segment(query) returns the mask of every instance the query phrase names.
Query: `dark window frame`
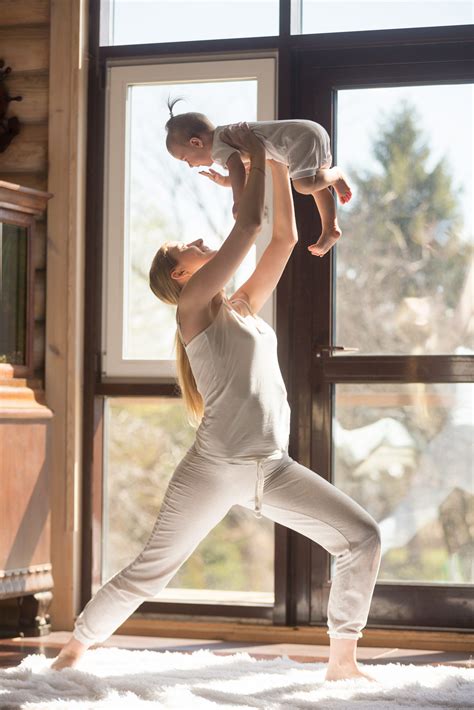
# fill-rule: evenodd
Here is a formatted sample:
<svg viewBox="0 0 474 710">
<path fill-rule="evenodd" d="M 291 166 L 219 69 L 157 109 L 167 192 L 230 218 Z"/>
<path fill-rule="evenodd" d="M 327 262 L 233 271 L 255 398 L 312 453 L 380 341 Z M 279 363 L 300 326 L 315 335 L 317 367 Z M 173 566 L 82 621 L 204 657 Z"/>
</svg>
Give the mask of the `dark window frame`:
<svg viewBox="0 0 474 710">
<path fill-rule="evenodd" d="M 313 424 L 302 442 L 304 454 L 315 471 L 332 481 L 333 455 L 331 431 L 334 389 L 336 383 L 474 382 L 474 357 L 458 355 L 377 355 L 339 356 L 320 349 L 334 344 L 334 302 L 335 255 L 332 251 L 329 257 L 316 266 L 317 273 L 312 277 L 320 286 L 309 301 L 307 318 L 312 320 L 313 340 L 308 342 L 303 362 L 293 361 L 296 369 L 309 372 L 312 388 L 306 388 L 308 419 Z M 307 118 L 323 117 L 322 122 L 330 126 L 333 140 L 335 136 L 335 102 L 338 89 L 392 86 L 474 82 L 474 66 L 472 45 L 450 41 L 443 44 L 427 42 L 414 47 L 380 47 L 306 52 L 299 76 L 303 89 L 295 99 L 298 114 Z M 401 582 L 397 583 L 377 582 L 367 625 L 379 627 L 389 625 L 394 628 L 467 629 L 473 617 L 472 585 Z M 295 610 L 294 624 L 326 624 L 326 611 L 330 588 L 330 558 L 322 548 L 299 536 L 295 543 L 297 550 L 296 559 L 306 560 L 310 571 L 298 596 L 303 601 Z M 314 212 L 307 204 L 300 207 L 301 231 L 310 234 L 319 231 Z M 319 88 L 313 101 L 308 90 L 316 81 Z M 352 343 L 337 343 L 349 347 Z"/>
<path fill-rule="evenodd" d="M 103 398 L 107 396 L 178 396 L 175 382 L 155 381 L 148 384 L 129 382 L 105 383 L 101 381 L 101 323 L 102 225 L 105 119 L 105 87 L 107 62 L 116 60 L 167 59 L 245 53 L 278 52 L 278 118 L 299 117 L 298 78 L 306 62 L 321 62 L 321 87 L 325 71 L 343 58 L 364 67 L 382 65 L 390 56 L 395 63 L 402 57 L 411 63 L 462 61 L 473 55 L 474 31 L 472 25 L 306 35 L 291 34 L 291 28 L 298 28 L 298 1 L 280 0 L 280 36 L 143 45 L 100 47 L 100 1 L 91 0 L 89 20 L 89 62 L 87 172 L 86 246 L 85 263 L 87 289 L 85 295 L 85 329 L 88 334 L 84 346 L 83 508 L 81 599 L 82 606 L 91 598 L 93 581 L 97 581 L 100 561 L 100 524 L 102 493 L 102 424 Z M 277 330 L 280 362 L 292 410 L 291 455 L 305 465 L 314 464 L 315 429 L 323 439 L 330 435 L 327 382 L 322 388 L 320 403 L 326 403 L 325 409 L 314 402 L 318 387 L 307 388 L 308 378 L 314 379 L 313 349 L 316 343 L 330 343 L 332 334 L 330 293 L 333 275 L 332 256 L 312 266 L 300 247 L 288 265 L 277 289 Z M 139 610 L 144 612 L 245 618 L 249 616 L 287 625 L 316 623 L 323 625 L 327 588 L 321 585 L 321 573 L 328 567 L 327 553 L 298 534 L 275 525 L 275 603 L 272 615 L 265 606 L 235 606 L 180 603 L 146 602 Z M 316 229 L 314 213 L 301 196 L 295 195 L 299 233 Z M 311 328 L 316 299 L 321 320 Z M 332 114 L 326 110 L 319 120 L 331 126 Z M 322 461 L 328 460 L 325 441 L 320 449 Z M 327 358 L 326 376 L 331 377 L 331 358 Z M 316 278 L 320 283 L 317 295 L 311 287 Z M 458 366 L 451 357 L 449 366 Z"/>
</svg>

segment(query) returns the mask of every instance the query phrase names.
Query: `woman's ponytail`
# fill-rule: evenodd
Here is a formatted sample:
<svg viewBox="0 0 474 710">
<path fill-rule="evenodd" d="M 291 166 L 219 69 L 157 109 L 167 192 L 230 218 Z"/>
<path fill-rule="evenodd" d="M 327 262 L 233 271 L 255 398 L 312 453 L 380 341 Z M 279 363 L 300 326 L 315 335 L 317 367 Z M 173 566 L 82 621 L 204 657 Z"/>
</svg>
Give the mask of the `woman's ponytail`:
<svg viewBox="0 0 474 710">
<path fill-rule="evenodd" d="M 189 420 L 192 426 L 197 427 L 202 419 L 204 408 L 203 400 L 197 388 L 186 351 L 176 330 L 175 340 L 178 381 Z M 149 274 L 150 288 L 157 297 L 165 303 L 177 306 L 180 293 L 180 286 L 171 276 L 171 271 L 177 264 L 168 251 L 168 246 L 165 244 L 160 247 L 153 260 Z"/>
<path fill-rule="evenodd" d="M 204 409 L 204 405 L 202 397 L 199 393 L 186 351 L 180 338 L 178 332 L 176 332 L 175 341 L 177 360 L 178 381 L 182 394 L 185 407 L 191 424 L 197 428 L 202 418 Z"/>
</svg>

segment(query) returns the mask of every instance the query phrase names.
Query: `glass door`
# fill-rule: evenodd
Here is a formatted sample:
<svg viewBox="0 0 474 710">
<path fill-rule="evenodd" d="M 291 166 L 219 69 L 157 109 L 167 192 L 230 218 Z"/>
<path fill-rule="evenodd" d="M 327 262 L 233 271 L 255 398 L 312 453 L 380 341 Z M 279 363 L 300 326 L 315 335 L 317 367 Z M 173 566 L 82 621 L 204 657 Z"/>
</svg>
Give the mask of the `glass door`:
<svg viewBox="0 0 474 710">
<path fill-rule="evenodd" d="M 335 342 L 355 346 L 361 355 L 437 356 L 474 354 L 473 307 L 473 224 L 472 201 L 473 97 L 472 83 L 341 90 L 337 92 L 337 161 L 346 167 L 354 187 L 354 203 L 340 215 L 345 235 L 338 246 L 336 258 L 335 303 Z M 473 507 L 474 385 L 468 382 L 429 382 L 422 376 L 410 384 L 387 383 L 335 384 L 333 419 L 333 482 L 367 506 L 379 522 L 382 532 L 382 559 L 379 581 L 457 584 L 474 584 L 473 532 L 468 513 Z M 431 381 L 430 363 L 428 359 L 425 373 Z"/>
<path fill-rule="evenodd" d="M 368 624 L 467 628 L 474 581 L 474 366 L 474 280 L 472 202 L 473 180 L 473 83 L 461 82 L 389 85 L 390 70 L 379 68 L 376 85 L 362 87 L 356 71 L 327 82 L 326 93 L 313 102 L 314 120 L 324 115 L 332 126 L 335 162 L 346 171 L 353 190 L 353 201 L 337 208 L 343 235 L 330 256 L 314 267 L 323 276 L 315 282 L 319 312 L 313 317 L 311 466 L 360 503 L 378 521 L 382 534 L 382 560 Z M 319 546 L 310 546 L 311 590 L 308 615 L 312 623 L 324 622 L 334 562 Z"/>
<path fill-rule="evenodd" d="M 189 242 L 201 236 L 211 248 L 218 248 L 233 227 L 231 192 L 212 183 L 169 155 L 165 146 L 165 124 L 169 117 L 168 98 L 182 98 L 174 113 L 193 110 L 207 113 L 217 127 L 242 120 L 268 120 L 274 118 L 275 59 L 261 57 L 254 59 L 110 66 L 108 72 L 107 139 L 102 344 L 102 432 L 101 490 L 98 498 L 94 590 L 135 558 L 147 540 L 174 470 L 196 437 L 187 419 L 181 397 L 151 394 L 163 382 L 172 393 L 176 382 L 174 343 L 176 330 L 175 309 L 157 300 L 150 290 L 148 272 L 157 247 L 167 240 Z M 257 521 L 252 513 L 236 506 L 206 538 L 160 594 L 140 608 L 143 612 L 218 613 L 220 605 L 229 616 L 272 618 L 274 602 L 274 524 L 269 520 Z M 272 219 L 271 189 L 267 191 L 265 226 L 227 288 L 229 296 L 250 275 L 271 237 Z M 275 322 L 275 302 L 272 297 L 261 314 L 271 323 Z M 115 396 L 117 378 L 124 387 L 122 396 Z M 136 384 L 142 385 L 141 396 L 136 396 Z"/>
</svg>

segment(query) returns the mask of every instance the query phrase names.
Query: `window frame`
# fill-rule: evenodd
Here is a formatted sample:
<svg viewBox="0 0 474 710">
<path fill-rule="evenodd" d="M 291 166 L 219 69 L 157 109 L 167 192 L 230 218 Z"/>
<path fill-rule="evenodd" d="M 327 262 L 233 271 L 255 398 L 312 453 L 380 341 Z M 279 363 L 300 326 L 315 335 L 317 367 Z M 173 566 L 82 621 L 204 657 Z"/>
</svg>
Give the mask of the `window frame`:
<svg viewBox="0 0 474 710">
<path fill-rule="evenodd" d="M 100 537 L 100 513 L 102 450 L 102 404 L 104 396 L 121 395 L 179 396 L 174 382 L 158 379 L 147 383 L 123 378 L 109 383 L 101 377 L 101 331 L 102 223 L 106 73 L 107 62 L 176 61 L 204 61 L 220 53 L 234 58 L 273 52 L 278 55 L 277 95 L 277 118 L 295 118 L 300 110 L 297 98 L 299 73 L 312 54 L 320 70 L 318 81 L 323 89 L 328 67 L 350 63 L 366 71 L 383 63 L 387 55 L 394 61 L 433 62 L 459 60 L 471 71 L 474 51 L 474 27 L 470 25 L 306 35 L 292 33 L 301 21 L 299 0 L 280 0 L 280 31 L 278 36 L 146 45 L 100 46 L 100 2 L 90 3 L 89 29 L 88 166 L 85 263 L 88 288 L 85 295 L 85 325 L 87 336 L 84 343 L 84 393 L 82 535 L 81 606 L 91 598 L 92 578 L 97 571 Z M 321 407 L 312 405 L 313 394 L 307 386 L 308 378 L 314 378 L 312 356 L 315 335 L 308 326 L 316 303 L 320 319 L 316 336 L 329 337 L 331 330 L 329 293 L 332 277 L 331 260 L 322 260 L 311 268 L 302 250 L 296 250 L 279 283 L 276 295 L 277 310 L 276 329 L 279 346 L 279 358 L 292 412 L 290 454 L 305 465 L 310 465 L 312 448 L 319 442 L 310 433 L 318 425 L 322 440 L 330 431 L 330 423 L 324 416 L 322 408 L 331 390 L 321 382 Z M 319 548 L 314 555 L 308 540 L 285 528 L 275 525 L 275 602 L 270 620 L 266 612 L 256 609 L 256 616 L 276 625 L 325 625 L 321 614 L 318 621 L 312 611 L 323 611 L 327 598 L 322 587 L 311 589 L 315 564 L 325 569 Z M 210 614 L 224 618 L 247 617 L 245 608 L 227 609 L 221 605 L 201 607 L 190 604 L 179 605 L 154 603 L 139 611 L 143 613 L 183 614 L 188 618 Z M 301 234 L 308 228 L 314 229 L 313 213 L 300 195 L 295 195 L 298 228 Z M 407 628 L 406 618 L 398 620 L 394 614 L 394 624 L 376 623 L 377 628 Z M 319 281 L 323 297 L 317 300 L 310 290 L 315 279 Z M 328 459 L 325 447 L 318 452 L 322 463 Z M 331 121 L 331 115 L 321 117 L 321 122 Z M 423 363 L 407 363 L 412 368 Z M 455 363 L 445 362 L 448 369 Z M 408 603 L 417 604 L 416 597 Z"/>
<path fill-rule="evenodd" d="M 466 355 L 398 355 L 384 354 L 350 355 L 336 354 L 326 347 L 335 343 L 335 309 L 334 304 L 337 255 L 331 250 L 328 259 L 317 263 L 317 282 L 320 286 L 314 293 L 312 301 L 305 303 L 306 319 L 313 322 L 306 352 L 294 352 L 295 375 L 302 388 L 301 372 L 308 366 L 312 386 L 304 395 L 304 407 L 298 415 L 308 417 L 307 436 L 299 441 L 301 456 L 307 457 L 311 470 L 320 471 L 329 482 L 333 480 L 334 452 L 332 445 L 332 426 L 334 409 L 335 385 L 349 383 L 441 383 L 474 382 L 474 357 Z M 328 124 L 336 155 L 336 106 L 338 90 L 381 86 L 424 85 L 474 82 L 474 61 L 465 59 L 463 48 L 447 42 L 444 47 L 434 43 L 423 46 L 404 48 L 403 59 L 389 47 L 379 47 L 307 52 L 301 76 L 303 86 L 310 86 L 317 76 L 320 81 L 318 94 L 313 100 L 303 91 L 294 99 L 299 111 L 311 118 L 322 115 L 322 123 Z M 402 627 L 466 629 L 472 609 L 472 585 L 459 583 L 405 582 L 377 581 L 372 600 L 368 626 L 385 627 L 388 623 L 393 628 Z M 326 623 L 326 612 L 330 589 L 330 560 L 326 551 L 299 535 L 294 544 L 295 575 L 300 565 L 305 565 L 306 574 L 296 578 L 297 597 L 302 601 L 293 610 L 295 623 L 313 625 Z M 315 215 L 303 204 L 299 211 L 303 231 L 314 229 Z M 352 343 L 336 343 L 350 348 Z"/>
<path fill-rule="evenodd" d="M 433 25 L 406 27 L 393 27 L 389 28 L 345 30 L 341 32 L 332 31 L 320 32 L 304 32 L 303 25 L 303 17 L 305 10 L 305 0 L 279 0 L 279 33 L 277 37 L 281 40 L 284 36 L 307 37 L 317 37 L 319 45 L 322 38 L 328 38 L 330 44 L 337 43 L 341 37 L 349 41 L 352 34 L 356 43 L 359 36 L 384 33 L 441 30 L 448 28 L 467 28 L 473 25 Z M 100 7 L 97 11 L 98 16 L 97 35 L 97 46 L 110 52 L 112 48 L 126 46 L 122 45 L 109 44 L 113 31 L 113 16 L 112 9 L 114 0 L 97 0 Z M 249 41 L 254 43 L 263 37 L 257 35 L 250 37 L 224 38 L 219 40 L 203 39 L 177 41 L 152 44 L 148 43 L 127 45 L 129 55 L 133 53 L 133 48 L 177 46 L 190 50 L 193 44 L 209 44 L 219 42 L 230 42 L 241 43 Z"/>
<path fill-rule="evenodd" d="M 106 68 L 107 86 L 105 166 L 104 193 L 104 230 L 102 344 L 102 379 L 127 378 L 153 379 L 158 378 L 176 378 L 175 359 L 136 359 L 124 357 L 123 352 L 127 321 L 126 309 L 128 289 L 128 283 L 125 272 L 128 262 L 128 241 L 127 236 L 130 104 L 128 97 L 130 87 L 150 84 L 197 83 L 253 79 L 257 81 L 257 120 L 273 120 L 276 112 L 275 97 L 276 57 L 268 56 L 235 60 L 219 55 L 212 61 L 198 62 L 184 61 L 172 63 L 159 61 L 128 65 L 108 63 Z M 261 233 L 256 241 L 256 260 L 260 258 L 271 238 L 271 226 Z M 275 298 L 273 293 L 262 309 L 261 316 L 273 326 L 275 317 Z"/>
</svg>

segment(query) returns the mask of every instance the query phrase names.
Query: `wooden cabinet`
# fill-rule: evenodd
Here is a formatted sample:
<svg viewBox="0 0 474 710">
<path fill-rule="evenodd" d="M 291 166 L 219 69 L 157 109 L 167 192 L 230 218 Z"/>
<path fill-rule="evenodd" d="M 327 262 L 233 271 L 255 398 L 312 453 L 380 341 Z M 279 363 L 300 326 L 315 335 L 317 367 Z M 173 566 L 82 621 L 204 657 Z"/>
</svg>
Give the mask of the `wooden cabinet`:
<svg viewBox="0 0 474 710">
<path fill-rule="evenodd" d="M 32 258 L 35 235 L 35 221 L 43 212 L 50 194 L 0 181 L 0 255 L 1 259 L 0 302 L 0 636 L 25 635 L 42 635 L 50 630 L 47 609 L 52 598 L 53 581 L 51 572 L 50 545 L 49 425 L 53 413 L 44 405 L 42 381 L 35 378 L 33 359 L 33 342 L 35 313 L 34 294 L 34 266 Z"/>
</svg>

